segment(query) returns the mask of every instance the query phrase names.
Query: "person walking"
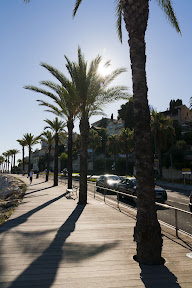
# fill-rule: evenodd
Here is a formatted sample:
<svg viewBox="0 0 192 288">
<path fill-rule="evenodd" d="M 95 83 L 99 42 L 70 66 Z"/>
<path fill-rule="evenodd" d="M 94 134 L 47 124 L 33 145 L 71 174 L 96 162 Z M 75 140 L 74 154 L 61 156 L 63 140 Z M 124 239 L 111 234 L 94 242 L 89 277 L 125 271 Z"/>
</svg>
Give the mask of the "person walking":
<svg viewBox="0 0 192 288">
<path fill-rule="evenodd" d="M 33 170 L 31 170 L 30 173 L 29 177 L 30 175 L 30 185 L 32 183 L 33 175 Z"/>
</svg>

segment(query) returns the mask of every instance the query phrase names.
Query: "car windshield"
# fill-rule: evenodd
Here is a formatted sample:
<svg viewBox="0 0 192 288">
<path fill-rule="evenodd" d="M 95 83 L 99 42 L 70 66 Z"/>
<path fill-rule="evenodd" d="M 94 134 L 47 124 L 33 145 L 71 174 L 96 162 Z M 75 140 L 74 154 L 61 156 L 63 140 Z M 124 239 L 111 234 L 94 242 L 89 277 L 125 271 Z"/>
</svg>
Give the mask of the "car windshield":
<svg viewBox="0 0 192 288">
<path fill-rule="evenodd" d="M 117 176 L 111 175 L 113 176 L 109 176 L 107 177 L 108 179 L 109 180 L 119 180 L 121 179 Z"/>
</svg>

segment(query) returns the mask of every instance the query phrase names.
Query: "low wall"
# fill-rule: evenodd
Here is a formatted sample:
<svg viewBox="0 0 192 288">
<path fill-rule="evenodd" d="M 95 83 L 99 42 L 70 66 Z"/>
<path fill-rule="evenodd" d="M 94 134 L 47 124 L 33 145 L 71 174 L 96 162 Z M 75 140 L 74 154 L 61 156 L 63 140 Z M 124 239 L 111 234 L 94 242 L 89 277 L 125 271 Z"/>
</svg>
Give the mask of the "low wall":
<svg viewBox="0 0 192 288">
<path fill-rule="evenodd" d="M 183 175 L 181 170 L 177 170 L 173 168 L 167 168 L 169 169 L 163 168 L 162 172 L 163 174 L 163 178 L 165 179 L 172 180 L 183 179 Z M 184 178 L 187 179 L 191 179 L 192 177 L 192 175 L 184 175 Z"/>
</svg>

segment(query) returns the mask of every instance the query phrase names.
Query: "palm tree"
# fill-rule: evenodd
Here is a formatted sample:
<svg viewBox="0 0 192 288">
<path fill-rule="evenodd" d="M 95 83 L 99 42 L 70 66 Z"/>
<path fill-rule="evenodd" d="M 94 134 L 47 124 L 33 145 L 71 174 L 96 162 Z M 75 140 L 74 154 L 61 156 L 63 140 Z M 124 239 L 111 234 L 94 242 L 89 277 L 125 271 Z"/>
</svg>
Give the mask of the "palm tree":
<svg viewBox="0 0 192 288">
<path fill-rule="evenodd" d="M 7 159 L 8 155 L 7 152 L 3 152 L 2 154 L 5 158 L 4 165 L 4 171 L 7 171 L 7 166 L 8 162 Z"/>
<path fill-rule="evenodd" d="M 41 134 L 39 138 L 46 143 L 47 143 L 48 147 L 47 148 L 48 152 L 47 157 L 47 164 L 46 179 L 45 181 L 47 182 L 49 177 L 50 163 L 51 150 L 53 142 L 53 136 L 51 132 L 52 131 L 47 131 L 49 130 L 45 131 Z"/>
<path fill-rule="evenodd" d="M 147 97 L 147 90 L 148 92 L 146 76 L 145 34 L 148 22 L 149 12 L 149 0 L 116 0 L 117 28 L 119 37 L 122 42 L 122 31 L 121 27 L 122 19 L 122 15 L 124 20 L 126 29 L 129 35 L 129 40 L 128 42 L 130 50 L 131 67 L 132 71 L 133 91 L 134 114 L 135 124 L 134 128 L 135 134 L 135 147 L 136 165 L 137 189 L 137 220 L 134 232 L 134 239 L 137 244 L 137 254 L 134 258 L 141 263 L 146 264 L 160 264 L 164 262 L 163 258 L 161 256 L 163 240 L 162 240 L 160 224 L 158 223 L 155 202 L 154 182 L 153 161 L 153 152 L 151 142 L 150 114 Z M 165 13 L 167 18 L 180 34 L 179 26 L 172 7 L 171 0 L 157 0 L 157 2 Z M 76 0 L 76 2 L 73 13 L 75 15 L 82 0 Z"/>
<path fill-rule="evenodd" d="M 5 159 L 3 156 L 0 156 L 0 161 L 1 169 L 0 169 L 2 173 L 4 170 L 4 166 L 3 166 Z"/>
<path fill-rule="evenodd" d="M 8 149 L 9 157 L 11 157 L 10 163 L 11 165 L 11 174 L 13 171 L 13 151 L 11 148 L 9 151 Z"/>
<path fill-rule="evenodd" d="M 16 149 L 12 149 L 11 151 L 12 151 L 13 158 L 12 169 L 13 171 L 11 172 L 15 173 L 15 159 L 16 153 L 17 155 L 20 151 Z"/>
<path fill-rule="evenodd" d="M 110 136 L 109 136 L 106 144 L 107 152 L 109 155 L 113 155 L 114 159 L 114 166 L 112 167 L 116 174 L 116 165 L 117 157 L 120 152 L 120 148 L 119 135 L 112 135 Z"/>
<path fill-rule="evenodd" d="M 132 130 L 128 128 L 125 129 L 123 128 L 119 135 L 119 139 L 121 150 L 121 152 L 125 154 L 126 156 L 126 174 L 128 174 L 128 155 L 133 152 L 134 146 L 134 130 Z"/>
<path fill-rule="evenodd" d="M 59 137 L 62 133 L 64 131 L 64 127 L 67 125 L 62 121 L 59 121 L 57 117 L 52 121 L 48 119 L 44 120 L 48 125 L 43 129 L 51 129 L 53 131 L 54 137 L 55 146 L 54 161 L 54 186 L 58 186 L 58 149 Z"/>
<path fill-rule="evenodd" d="M 128 99 L 127 87 L 121 86 L 114 87 L 107 89 L 109 85 L 117 76 L 126 71 L 126 69 L 122 68 L 117 69 L 110 74 L 106 76 L 102 76 L 98 73 L 98 69 L 102 59 L 99 55 L 91 61 L 89 68 L 87 63 L 85 60 L 80 48 L 78 48 L 78 62 L 72 62 L 65 56 L 67 62 L 66 66 L 71 77 L 79 103 L 79 111 L 80 123 L 79 125 L 81 138 L 80 157 L 80 181 L 79 200 L 79 204 L 87 205 L 87 152 L 88 144 L 89 122 L 89 118 L 93 115 L 102 113 L 102 107 L 106 104 L 114 100 L 124 99 Z M 109 63 L 107 61 L 106 65 Z"/>
<path fill-rule="evenodd" d="M 39 137 L 38 136 L 36 137 L 30 133 L 25 133 L 27 134 L 24 134 L 23 138 L 25 142 L 28 147 L 29 153 L 28 168 L 28 176 L 29 176 L 31 168 L 31 158 L 32 146 L 40 142 L 38 142 Z"/>
<path fill-rule="evenodd" d="M 25 155 L 24 148 L 27 144 L 26 140 L 24 138 L 22 139 L 18 139 L 17 141 L 22 147 L 22 173 L 24 176 L 25 171 L 24 173 L 25 165 L 24 161 Z"/>
<path fill-rule="evenodd" d="M 95 150 L 99 147 L 101 147 L 102 141 L 101 143 L 101 138 L 98 133 L 98 132 L 93 129 L 91 129 L 89 130 L 88 141 L 88 148 L 89 146 L 92 150 L 92 154 L 93 168 L 93 175 L 94 173 L 94 166 L 95 154 Z"/>
<path fill-rule="evenodd" d="M 80 194 L 79 204 L 87 204 L 87 155 L 89 123 L 89 117 L 94 114 L 102 111 L 101 106 L 113 100 L 117 100 L 121 98 L 128 98 L 127 87 L 117 87 L 106 89 L 109 84 L 120 74 L 126 71 L 124 68 L 114 70 L 110 75 L 103 77 L 99 76 L 97 71 L 101 60 L 101 56 L 98 56 L 91 62 L 89 70 L 87 70 L 87 64 L 85 61 L 80 48 L 78 50 L 78 63 L 72 62 L 65 56 L 67 62 L 66 66 L 71 78 L 70 82 L 61 72 L 49 65 L 42 63 L 41 65 L 60 81 L 61 85 L 55 84 L 48 81 L 42 81 L 41 84 L 45 85 L 53 90 L 56 94 L 56 95 L 45 90 L 32 86 L 25 86 L 25 88 L 34 91 L 41 93 L 53 99 L 56 105 L 56 106 L 39 99 L 40 105 L 49 107 L 48 111 L 52 112 L 59 116 L 67 116 L 68 136 L 68 144 L 69 162 L 68 166 L 71 170 L 67 169 L 72 176 L 72 133 L 74 119 L 79 113 L 80 121 L 80 127 L 82 143 L 81 155 L 81 165 L 80 172 L 81 176 L 80 181 Z M 70 184 L 72 186 L 72 179 Z"/>
<path fill-rule="evenodd" d="M 53 100 L 55 104 L 49 104 L 51 103 L 41 100 L 36 100 L 40 103 L 38 104 L 49 108 L 45 111 L 51 112 L 58 116 L 62 117 L 67 121 L 68 134 L 68 188 L 72 188 L 72 139 L 74 124 L 76 118 L 79 110 L 79 103 L 77 97 L 75 93 L 75 89 L 72 82 L 67 79 L 64 74 L 55 68 L 45 63 L 41 63 L 41 66 L 48 70 L 60 83 L 60 85 L 49 81 L 41 81 L 40 83 L 48 88 L 52 89 L 52 92 L 33 86 L 25 86 L 25 89 L 31 90 L 42 94 L 47 96 Z"/>
<path fill-rule="evenodd" d="M 162 151 L 165 150 L 168 144 L 172 144 L 174 136 L 175 136 L 175 130 L 173 126 L 173 121 L 169 116 L 165 117 L 162 113 L 158 113 L 154 111 L 152 111 L 151 118 L 151 123 L 152 139 L 154 139 L 154 142 L 155 154 L 157 153 L 159 161 L 159 166 L 160 178 L 162 178 Z"/>
<path fill-rule="evenodd" d="M 8 172 L 9 174 L 9 163 L 10 165 L 9 157 L 12 156 L 12 152 L 13 151 L 9 150 L 5 153 L 7 153 L 7 158 L 8 170 L 7 168 Z"/>
</svg>

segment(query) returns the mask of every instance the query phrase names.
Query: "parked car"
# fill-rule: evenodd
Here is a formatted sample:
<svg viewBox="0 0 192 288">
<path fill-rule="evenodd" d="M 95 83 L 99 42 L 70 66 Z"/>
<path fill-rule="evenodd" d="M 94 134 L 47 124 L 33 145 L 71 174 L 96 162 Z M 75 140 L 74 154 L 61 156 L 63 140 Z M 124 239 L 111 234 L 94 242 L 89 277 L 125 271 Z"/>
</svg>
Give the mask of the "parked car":
<svg viewBox="0 0 192 288">
<path fill-rule="evenodd" d="M 107 174 L 105 175 L 101 175 L 99 178 L 96 182 L 96 186 L 98 186 L 97 189 L 98 192 L 103 190 L 102 188 L 114 189 L 118 189 L 117 188 L 118 183 L 122 180 L 116 175 L 111 174 Z"/>
<path fill-rule="evenodd" d="M 127 177 L 119 182 L 117 186 L 117 190 L 120 192 L 122 192 L 130 195 L 137 196 L 136 193 L 136 178 L 132 177 Z M 157 186 L 155 186 L 156 197 L 156 201 L 158 202 L 162 202 L 164 203 L 167 199 L 167 194 L 166 190 L 161 187 Z M 126 196 L 119 194 L 119 198 L 123 198 L 126 197 Z M 133 198 L 133 201 L 136 202 L 136 200 L 137 199 Z"/>
<path fill-rule="evenodd" d="M 189 198 L 189 208 L 192 213 L 192 193 L 191 191 Z"/>
</svg>

